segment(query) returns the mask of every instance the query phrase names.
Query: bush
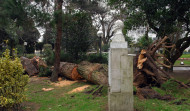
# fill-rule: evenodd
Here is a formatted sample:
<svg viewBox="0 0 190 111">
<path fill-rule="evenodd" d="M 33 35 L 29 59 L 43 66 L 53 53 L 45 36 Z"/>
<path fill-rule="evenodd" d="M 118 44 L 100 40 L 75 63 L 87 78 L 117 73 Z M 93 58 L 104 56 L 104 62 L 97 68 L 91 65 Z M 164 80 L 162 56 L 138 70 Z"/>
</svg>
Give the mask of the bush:
<svg viewBox="0 0 190 111">
<path fill-rule="evenodd" d="M 86 54 L 80 54 L 80 55 L 78 59 L 79 60 L 75 60 L 73 56 L 71 54 L 67 53 L 65 53 L 62 49 L 60 56 L 60 60 L 64 62 L 78 63 L 80 63 L 82 61 L 87 59 L 87 58 Z"/>
<path fill-rule="evenodd" d="M 25 89 L 26 84 L 27 86 L 28 80 L 28 75 L 23 75 L 24 70 L 20 60 L 17 56 L 16 53 L 14 59 L 10 59 L 12 58 L 8 55 L 10 55 L 10 52 L 7 48 L 6 50 L 3 54 L 3 57 L 0 58 L 0 110 L 18 110 L 16 106 L 22 102 L 26 99 L 26 97 L 24 93 Z"/>
<path fill-rule="evenodd" d="M 24 46 L 22 45 L 16 45 L 15 49 L 16 48 L 18 52 L 18 55 L 23 55 L 24 53 Z"/>
<path fill-rule="evenodd" d="M 35 56 L 37 55 L 34 54 L 26 54 L 26 57 L 30 59 L 31 59 Z"/>
<path fill-rule="evenodd" d="M 109 48 L 109 46 L 110 45 L 107 44 L 103 45 L 102 49 L 104 52 L 108 52 Z"/>
<path fill-rule="evenodd" d="M 95 63 L 101 63 L 108 64 L 108 54 L 101 54 L 103 55 L 97 54 L 91 54 L 89 55 L 87 60 L 90 62 Z"/>
<path fill-rule="evenodd" d="M 54 53 L 52 49 L 52 45 L 50 44 L 44 44 L 43 49 L 43 55 L 45 59 L 45 60 L 47 63 L 47 65 L 53 65 L 55 58 L 55 57 Z"/>
<path fill-rule="evenodd" d="M 52 73 L 52 72 L 49 67 L 45 67 L 41 66 L 39 68 L 39 75 L 37 76 L 42 77 L 50 77 Z"/>
</svg>

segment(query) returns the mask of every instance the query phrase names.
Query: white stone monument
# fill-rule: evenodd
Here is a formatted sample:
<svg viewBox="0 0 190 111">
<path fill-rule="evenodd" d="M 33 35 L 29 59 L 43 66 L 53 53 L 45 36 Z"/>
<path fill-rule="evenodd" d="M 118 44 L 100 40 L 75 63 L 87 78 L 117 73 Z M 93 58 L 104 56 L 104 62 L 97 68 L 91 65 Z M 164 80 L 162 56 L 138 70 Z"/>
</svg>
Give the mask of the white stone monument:
<svg viewBox="0 0 190 111">
<path fill-rule="evenodd" d="M 114 25 L 114 36 L 110 45 L 109 56 L 109 92 L 108 96 L 109 111 L 133 111 L 133 57 L 128 55 L 127 43 L 122 32 L 123 26 L 124 28 L 124 24 L 121 20 L 117 20 Z"/>
</svg>

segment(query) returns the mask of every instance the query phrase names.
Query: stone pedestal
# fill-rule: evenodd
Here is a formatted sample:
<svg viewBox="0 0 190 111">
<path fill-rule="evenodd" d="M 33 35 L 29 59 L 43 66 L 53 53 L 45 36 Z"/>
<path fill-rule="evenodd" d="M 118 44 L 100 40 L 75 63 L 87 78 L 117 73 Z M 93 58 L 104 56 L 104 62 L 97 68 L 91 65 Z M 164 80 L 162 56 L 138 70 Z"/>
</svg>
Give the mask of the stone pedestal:
<svg viewBox="0 0 190 111">
<path fill-rule="evenodd" d="M 108 97 L 109 111 L 133 111 L 133 57 L 128 55 L 127 42 L 111 42 L 110 46 L 109 55 L 109 92 Z"/>
</svg>

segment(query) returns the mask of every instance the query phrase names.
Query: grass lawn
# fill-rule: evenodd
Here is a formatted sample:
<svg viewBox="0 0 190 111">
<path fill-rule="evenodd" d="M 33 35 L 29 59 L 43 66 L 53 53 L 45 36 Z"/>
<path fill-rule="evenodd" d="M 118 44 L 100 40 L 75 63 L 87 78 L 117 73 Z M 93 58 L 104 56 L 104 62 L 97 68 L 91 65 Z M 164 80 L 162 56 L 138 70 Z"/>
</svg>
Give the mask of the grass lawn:
<svg viewBox="0 0 190 111">
<path fill-rule="evenodd" d="M 183 66 L 183 65 L 180 65 L 180 62 L 183 61 L 184 62 L 184 67 L 185 66 L 190 66 L 190 60 L 177 60 L 174 65 L 177 66 Z"/>
<path fill-rule="evenodd" d="M 27 111 L 107 111 L 108 103 L 107 88 L 104 88 L 102 96 L 96 96 L 96 97 L 89 94 L 83 93 L 85 91 L 73 93 L 67 93 L 70 91 L 74 89 L 85 85 L 89 85 L 88 83 L 82 82 L 77 82 L 61 87 L 50 84 L 52 83 L 47 79 L 38 79 L 34 81 L 30 81 L 28 85 L 27 86 L 27 91 L 26 93 L 28 98 L 27 102 L 24 103 L 24 109 Z M 178 89 L 174 91 L 165 91 L 158 88 L 153 88 L 162 95 L 169 94 L 170 94 L 177 99 L 170 101 L 166 101 L 154 99 L 141 100 L 136 96 L 134 96 L 134 108 L 138 111 L 190 111 L 190 90 L 188 89 Z M 173 104 L 176 102 L 181 101 L 179 100 L 183 99 L 187 100 L 185 101 L 180 105 Z M 46 91 L 42 91 L 42 88 L 54 88 L 53 90 L 45 92 Z M 90 89 L 95 87 L 98 85 L 90 85 L 89 89 L 85 89 L 87 90 L 91 90 Z"/>
<path fill-rule="evenodd" d="M 190 58 L 190 54 L 184 54 L 179 58 Z"/>
<path fill-rule="evenodd" d="M 169 92 L 162 90 L 158 88 L 154 88 L 154 90 L 155 90 L 161 94 L 163 95 L 170 94 L 174 97 L 178 99 L 170 101 L 166 101 L 155 99 L 140 100 L 137 96 L 134 97 L 135 105 L 134 104 L 135 109 L 137 109 L 139 111 L 190 111 L 190 90 L 188 89 L 181 89 L 174 93 L 175 92 Z M 183 104 L 179 105 L 173 104 L 179 102 L 183 99 L 187 100 L 181 103 Z"/>
<path fill-rule="evenodd" d="M 41 79 L 43 80 L 37 80 L 30 82 L 29 83 L 27 86 L 27 90 L 26 92 L 28 99 L 26 103 L 23 104 L 27 104 L 23 108 L 27 111 L 105 111 L 107 107 L 107 89 L 106 87 L 103 91 L 103 94 L 104 95 L 95 97 L 89 94 L 88 94 L 81 92 L 74 93 L 68 94 L 68 92 L 74 89 L 89 84 L 82 82 L 78 82 L 66 85 L 67 86 L 61 87 L 52 85 L 49 80 L 45 79 L 46 80 Z M 43 91 L 42 92 L 42 88 L 54 88 L 54 90 L 48 91 L 47 92 Z M 89 89 L 90 88 L 93 88 L 97 86 L 95 85 L 90 85 Z M 40 107 L 37 109 L 35 109 L 35 107 Z"/>
</svg>

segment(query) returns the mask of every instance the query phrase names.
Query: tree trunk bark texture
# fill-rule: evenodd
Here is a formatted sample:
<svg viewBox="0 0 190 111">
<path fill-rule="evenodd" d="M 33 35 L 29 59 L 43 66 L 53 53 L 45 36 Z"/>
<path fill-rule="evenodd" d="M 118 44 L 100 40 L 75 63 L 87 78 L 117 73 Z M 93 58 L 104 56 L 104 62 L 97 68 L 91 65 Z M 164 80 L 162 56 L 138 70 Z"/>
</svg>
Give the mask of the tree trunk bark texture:
<svg viewBox="0 0 190 111">
<path fill-rule="evenodd" d="M 95 84 L 103 85 L 107 86 L 108 84 L 108 66 L 104 64 L 92 63 L 87 62 L 83 61 L 85 62 L 80 63 L 77 69 L 80 75 L 86 79 L 88 81 Z"/>
<path fill-rule="evenodd" d="M 60 65 L 60 74 L 58 75 L 63 76 L 72 80 L 79 80 L 83 78 L 84 77 L 81 77 L 77 70 L 78 66 L 77 64 L 65 62 L 61 62 Z"/>
<path fill-rule="evenodd" d="M 58 77 L 60 65 L 60 53 L 61 49 L 60 48 L 61 44 L 62 32 L 62 6 L 63 0 L 57 0 L 56 9 L 55 11 L 57 11 L 56 21 L 57 23 L 56 22 L 57 34 L 55 46 L 55 54 L 54 69 L 50 80 L 53 82 L 58 81 Z"/>
</svg>

